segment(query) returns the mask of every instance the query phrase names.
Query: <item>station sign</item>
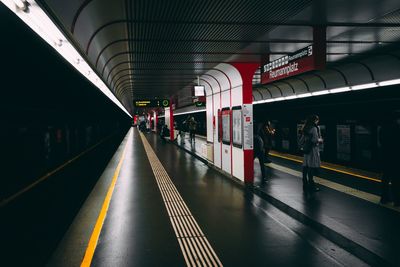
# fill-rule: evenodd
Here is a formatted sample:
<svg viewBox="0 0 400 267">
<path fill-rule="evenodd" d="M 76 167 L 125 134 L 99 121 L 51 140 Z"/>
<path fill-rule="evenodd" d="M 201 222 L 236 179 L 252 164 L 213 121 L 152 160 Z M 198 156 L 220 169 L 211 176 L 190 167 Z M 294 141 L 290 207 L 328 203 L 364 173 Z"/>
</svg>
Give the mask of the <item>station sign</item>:
<svg viewBox="0 0 400 267">
<path fill-rule="evenodd" d="M 280 58 L 271 62 L 269 62 L 261 67 L 261 83 L 266 84 L 278 80 L 286 78 L 306 72 L 313 70 L 321 69 L 325 66 L 320 64 L 320 62 L 325 62 L 320 58 L 326 57 L 326 53 L 315 53 L 315 51 L 321 51 L 321 49 L 315 50 L 314 45 L 310 45 L 306 47 L 288 55 Z"/>
<path fill-rule="evenodd" d="M 170 100 L 168 99 L 141 99 L 139 100 L 135 100 L 133 101 L 134 105 L 134 107 L 142 108 L 153 107 L 164 107 L 162 108 L 169 107 L 170 105 Z"/>
</svg>

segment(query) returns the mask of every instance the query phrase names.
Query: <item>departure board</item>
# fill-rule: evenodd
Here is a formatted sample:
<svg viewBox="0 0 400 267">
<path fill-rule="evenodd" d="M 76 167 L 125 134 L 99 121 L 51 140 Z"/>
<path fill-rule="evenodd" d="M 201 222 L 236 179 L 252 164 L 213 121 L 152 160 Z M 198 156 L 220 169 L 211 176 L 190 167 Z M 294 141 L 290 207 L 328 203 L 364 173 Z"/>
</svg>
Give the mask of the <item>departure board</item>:
<svg viewBox="0 0 400 267">
<path fill-rule="evenodd" d="M 170 103 L 171 102 L 167 99 L 141 99 L 139 100 L 134 100 L 134 107 L 146 108 L 147 107 L 169 107 Z"/>
</svg>

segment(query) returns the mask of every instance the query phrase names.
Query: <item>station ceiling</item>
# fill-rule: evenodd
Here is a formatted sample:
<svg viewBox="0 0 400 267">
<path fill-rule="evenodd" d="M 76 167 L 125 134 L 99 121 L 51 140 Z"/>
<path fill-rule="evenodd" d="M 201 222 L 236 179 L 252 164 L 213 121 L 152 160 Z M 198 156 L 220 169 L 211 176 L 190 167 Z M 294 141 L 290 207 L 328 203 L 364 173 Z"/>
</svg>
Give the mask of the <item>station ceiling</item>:
<svg viewBox="0 0 400 267">
<path fill-rule="evenodd" d="M 304 47 L 313 42 L 312 30 L 313 26 L 326 27 L 327 49 L 327 62 L 334 62 L 355 54 L 372 52 L 379 47 L 398 44 L 400 37 L 400 2 L 396 0 L 328 0 L 322 1 L 298 0 L 125 0 L 39 0 L 38 2 L 66 34 L 129 111 L 134 98 L 170 97 L 193 82 L 197 77 L 222 62 L 261 62 L 269 54 L 271 60 L 275 59 Z"/>
</svg>

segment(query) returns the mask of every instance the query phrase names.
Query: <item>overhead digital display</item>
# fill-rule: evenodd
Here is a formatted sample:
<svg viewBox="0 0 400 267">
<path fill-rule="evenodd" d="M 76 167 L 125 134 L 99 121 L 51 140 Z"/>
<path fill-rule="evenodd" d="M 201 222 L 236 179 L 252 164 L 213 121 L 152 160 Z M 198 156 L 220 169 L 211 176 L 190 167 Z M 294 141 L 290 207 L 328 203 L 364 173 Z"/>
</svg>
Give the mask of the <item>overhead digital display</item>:
<svg viewBox="0 0 400 267">
<path fill-rule="evenodd" d="M 170 101 L 167 99 L 142 99 L 140 100 L 135 100 L 133 101 L 134 105 L 134 107 L 144 108 L 149 107 L 169 107 L 170 105 Z"/>
</svg>

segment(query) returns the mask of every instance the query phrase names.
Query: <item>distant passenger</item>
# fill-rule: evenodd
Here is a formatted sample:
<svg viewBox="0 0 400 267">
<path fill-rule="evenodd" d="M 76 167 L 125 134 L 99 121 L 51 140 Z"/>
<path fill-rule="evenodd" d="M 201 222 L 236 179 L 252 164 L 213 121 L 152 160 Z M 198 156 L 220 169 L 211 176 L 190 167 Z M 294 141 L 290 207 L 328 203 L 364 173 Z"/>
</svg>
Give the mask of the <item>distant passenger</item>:
<svg viewBox="0 0 400 267">
<path fill-rule="evenodd" d="M 186 126 L 186 120 L 183 120 L 178 126 L 178 135 L 180 136 L 180 140 L 183 145 L 185 142 L 185 133 L 184 129 Z"/>
<path fill-rule="evenodd" d="M 382 154 L 381 163 L 383 171 L 382 182 L 382 190 L 380 203 L 385 204 L 389 202 L 391 198 L 389 194 L 389 182 L 392 186 L 393 199 L 395 207 L 400 205 L 400 177 L 398 168 L 399 168 L 400 161 L 398 155 L 400 148 L 400 121 L 399 114 L 394 114 L 394 117 L 390 118 L 390 120 L 382 126 L 379 137 L 382 148 Z"/>
<path fill-rule="evenodd" d="M 267 120 L 263 125 L 261 132 L 261 136 L 263 140 L 265 153 L 265 159 L 266 163 L 270 163 L 272 162 L 269 157 L 269 153 L 272 147 L 272 141 L 273 137 L 275 134 L 275 129 L 273 129 L 269 120 Z"/>
<path fill-rule="evenodd" d="M 261 136 L 262 134 L 262 124 L 258 124 L 255 132 L 254 133 L 253 139 L 254 147 L 254 155 L 253 159 L 258 158 L 261 170 L 262 177 L 262 181 L 266 181 L 267 177 L 266 178 L 265 161 L 265 152 L 263 140 Z"/>
<path fill-rule="evenodd" d="M 195 142 L 195 135 L 197 127 L 197 122 L 193 116 L 192 116 L 189 121 L 189 126 L 188 124 L 189 128 L 190 136 L 190 141 L 193 142 L 191 141 Z"/>
<path fill-rule="evenodd" d="M 170 130 L 169 130 L 167 125 L 165 123 L 165 126 L 164 124 L 160 133 L 160 137 L 165 143 L 165 140 L 166 142 L 165 137 L 169 137 L 170 135 Z"/>
<path fill-rule="evenodd" d="M 141 121 L 140 121 L 139 125 L 139 129 L 141 132 L 145 132 L 146 130 L 146 122 L 147 121 L 143 120 Z"/>
<path fill-rule="evenodd" d="M 303 171 L 302 169 L 303 177 L 303 188 L 304 192 L 312 192 L 319 191 L 319 188 L 316 186 L 313 178 L 321 164 L 320 157 L 319 148 L 319 144 L 323 143 L 318 125 L 319 121 L 319 117 L 317 115 L 313 115 L 308 117 L 304 125 L 301 130 L 302 134 L 300 141 L 304 155 L 303 162 Z"/>
</svg>

